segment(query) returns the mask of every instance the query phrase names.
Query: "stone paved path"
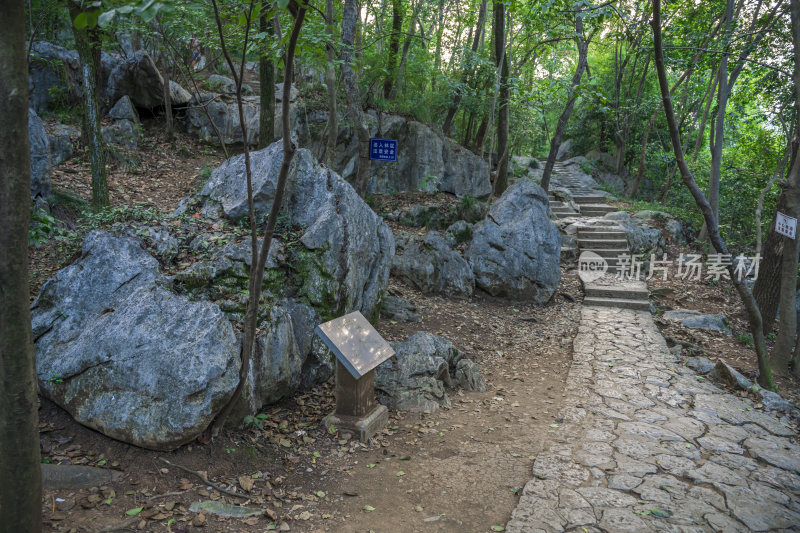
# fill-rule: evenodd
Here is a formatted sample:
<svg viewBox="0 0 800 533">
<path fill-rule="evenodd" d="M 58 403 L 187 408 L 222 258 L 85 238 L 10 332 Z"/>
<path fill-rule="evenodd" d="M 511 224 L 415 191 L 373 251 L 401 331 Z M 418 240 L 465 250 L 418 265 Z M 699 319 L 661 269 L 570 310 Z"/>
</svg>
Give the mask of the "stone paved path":
<svg viewBox="0 0 800 533">
<path fill-rule="evenodd" d="M 574 360 L 568 376 L 563 421 L 554 431 L 552 445 L 535 459 L 532 475 L 506 528 L 509 532 L 555 531 L 704 531 L 800 531 L 800 450 L 795 433 L 768 414 L 753 410 L 750 404 L 716 387 L 682 366 L 670 352 L 648 312 L 584 306 L 578 334 L 574 340 Z"/>
</svg>

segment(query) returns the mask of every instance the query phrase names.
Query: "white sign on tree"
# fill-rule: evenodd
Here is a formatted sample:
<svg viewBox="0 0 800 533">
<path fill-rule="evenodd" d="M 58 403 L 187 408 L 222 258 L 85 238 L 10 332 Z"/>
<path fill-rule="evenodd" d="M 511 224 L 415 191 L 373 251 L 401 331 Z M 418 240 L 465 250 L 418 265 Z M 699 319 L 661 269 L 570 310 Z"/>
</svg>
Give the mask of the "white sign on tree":
<svg viewBox="0 0 800 533">
<path fill-rule="evenodd" d="M 780 212 L 777 212 L 776 219 L 775 231 L 780 234 L 788 237 L 792 239 L 796 239 L 797 219 Z"/>
</svg>

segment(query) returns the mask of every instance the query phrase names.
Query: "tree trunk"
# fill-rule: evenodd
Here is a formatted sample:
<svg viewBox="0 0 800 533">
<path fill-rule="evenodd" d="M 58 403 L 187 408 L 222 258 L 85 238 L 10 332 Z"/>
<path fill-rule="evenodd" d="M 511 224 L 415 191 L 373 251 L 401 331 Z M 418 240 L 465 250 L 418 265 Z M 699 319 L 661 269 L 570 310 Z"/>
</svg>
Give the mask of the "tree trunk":
<svg viewBox="0 0 800 533">
<path fill-rule="evenodd" d="M 275 67 L 273 59 L 263 54 L 259 59 L 259 83 L 260 87 L 259 134 L 258 149 L 264 148 L 273 142 L 275 138 L 275 129 L 274 125 L 275 115 Z M 274 38 L 275 28 L 273 21 L 268 16 L 268 10 L 262 8 L 262 12 L 259 18 L 259 30 L 266 33 L 269 38 Z"/>
<path fill-rule="evenodd" d="M 765 335 L 772 330 L 779 306 L 783 259 L 785 241 L 783 237 L 775 231 L 776 218 L 774 216 L 762 250 L 758 277 L 753 288 L 753 293 L 761 313 L 763 331 Z M 783 189 L 778 199 L 776 211 L 785 212 L 787 207 L 786 189 Z"/>
<path fill-rule="evenodd" d="M 369 132 L 362 107 L 357 76 L 351 65 L 357 18 L 357 11 L 356 0 L 345 0 L 344 10 L 342 20 L 342 34 L 341 65 L 343 81 L 349 109 L 358 138 L 359 150 L 358 166 L 353 183 L 353 187 L 362 199 L 366 193 L 370 175 L 369 142 Z"/>
<path fill-rule="evenodd" d="M 793 239 L 783 237 L 785 242 L 782 265 L 780 306 L 780 319 L 778 336 L 771 355 L 773 368 L 780 372 L 787 371 L 791 360 L 793 349 L 796 343 L 797 327 L 796 298 L 798 262 L 798 236 Z M 794 76 L 795 100 L 797 116 L 800 117 L 800 0 L 791 0 L 791 18 L 794 49 Z M 800 160 L 796 156 L 783 192 L 786 197 L 786 209 L 785 214 L 796 219 L 800 216 Z M 796 367 L 792 369 L 795 374 L 800 375 L 800 368 Z"/>
<path fill-rule="evenodd" d="M 712 133 L 713 141 L 711 148 L 711 166 L 709 178 L 708 201 L 716 218 L 719 219 L 719 193 L 721 174 L 722 153 L 724 141 L 724 127 L 728 96 L 728 76 L 727 72 L 728 60 L 728 53 L 723 53 L 720 58 L 717 86 L 717 113 L 714 122 L 715 128 Z M 730 38 L 733 21 L 733 10 L 734 4 L 733 0 L 726 0 L 725 31 L 726 39 Z"/>
<path fill-rule="evenodd" d="M 471 50 L 474 54 L 477 51 L 481 41 L 481 37 L 485 24 L 487 5 L 487 0 L 482 0 L 475 29 Z M 456 90 L 453 101 L 448 111 L 442 126 L 442 130 L 445 135 L 449 135 L 452 127 L 452 123 L 463 95 L 463 91 L 459 86 Z M 465 85 L 468 75 L 468 69 L 464 68 L 461 78 L 461 83 Z"/>
<path fill-rule="evenodd" d="M 326 80 L 328 103 L 328 121 L 327 125 L 328 137 L 326 142 L 325 155 L 325 163 L 329 168 L 333 168 L 334 157 L 337 144 L 338 136 L 337 93 L 335 63 L 335 51 L 333 45 L 334 34 L 333 30 L 334 20 L 334 11 L 333 0 L 326 0 L 326 16 L 327 32 L 330 42 L 327 47 Z"/>
<path fill-rule="evenodd" d="M 566 106 L 559 118 L 554 135 L 551 141 L 550 149 L 541 182 L 542 188 L 547 192 L 549 187 L 549 183 L 557 155 L 562 141 L 563 133 L 567 124 L 575 103 L 577 90 L 581 80 L 583 73 L 587 66 L 588 43 L 584 40 L 583 31 L 582 16 L 576 16 L 575 26 L 578 43 L 578 50 L 579 56 L 575 74 L 574 74 L 569 92 Z"/>
<path fill-rule="evenodd" d="M 163 96 L 165 112 L 166 134 L 167 139 L 171 141 L 174 136 L 172 105 L 170 85 L 170 68 L 169 63 L 165 55 L 162 54 L 163 63 L 162 64 L 163 92 Z"/>
<path fill-rule="evenodd" d="M 477 153 L 483 158 L 483 148 L 488 127 L 488 115 L 484 114 L 482 119 L 478 127 L 473 144 L 473 151 Z"/>
<path fill-rule="evenodd" d="M 692 195 L 706 222 L 711 242 L 717 253 L 729 255 L 729 251 L 720 235 L 716 217 L 708 201 L 698 186 L 684 158 L 678 126 L 676 121 L 666 74 L 661 36 L 661 0 L 653 0 L 653 16 L 651 21 L 654 37 L 654 51 L 656 67 L 663 104 L 674 154 L 684 182 Z M 758 381 L 761 386 L 770 390 L 776 390 L 775 384 L 772 378 L 765 338 L 762 330 L 761 315 L 753 296 L 736 275 L 733 264 L 728 266 L 728 272 L 746 310 L 758 360 L 759 374 Z"/>
<path fill-rule="evenodd" d="M 103 139 L 101 134 L 97 78 L 97 74 L 101 66 L 95 63 L 95 54 L 86 29 L 78 29 L 72 24 L 72 29 L 81 65 L 81 74 L 83 85 L 82 95 L 84 112 L 84 132 L 89 146 L 92 174 L 92 206 L 94 210 L 98 211 L 109 204 L 106 176 L 105 151 Z M 73 20 L 83 11 L 80 5 L 71 0 L 69 4 L 70 19 Z"/>
<path fill-rule="evenodd" d="M 295 49 L 306 11 L 306 7 L 297 7 L 296 13 L 285 57 L 285 72 L 282 96 L 282 132 L 283 156 L 275 192 L 261 246 L 258 246 L 253 195 L 249 145 L 247 141 L 247 127 L 244 118 L 241 85 L 241 76 L 236 74 L 230 55 L 226 48 L 223 30 L 216 0 L 212 0 L 216 22 L 222 50 L 235 81 L 237 105 L 244 142 L 244 149 L 252 248 L 247 309 L 244 318 L 244 331 L 242 336 L 241 363 L 239 381 L 233 395 L 214 421 L 212 431 L 215 436 L 221 430 L 232 410 L 241 397 L 247 380 L 255 339 L 259 305 L 266 262 L 268 256 L 275 227 L 285 191 L 289 167 L 297 149 L 290 137 L 290 116 L 289 111 Z M 239 73 L 244 74 L 245 52 L 247 48 L 250 24 L 254 1 L 250 1 Z"/>
<path fill-rule="evenodd" d="M 443 21 L 444 17 L 444 10 L 445 0 L 439 0 L 438 9 L 438 22 L 436 34 L 436 49 L 434 59 L 434 73 L 431 80 L 431 90 L 435 92 L 436 88 L 437 80 L 440 74 L 441 64 L 442 43 L 442 39 L 444 27 Z"/>
<path fill-rule="evenodd" d="M 389 98 L 391 100 L 395 100 L 400 91 L 403 84 L 403 80 L 409 51 L 412 41 L 416 34 L 417 18 L 417 10 L 422 4 L 421 0 L 417 4 L 417 6 L 413 10 L 408 33 L 403 45 L 399 64 L 396 70 L 396 74 L 395 81 L 392 87 Z"/>
<path fill-rule="evenodd" d="M 403 9 L 402 0 L 392 0 L 393 13 L 392 24 L 392 33 L 390 37 L 389 50 L 386 67 L 387 73 L 383 87 L 383 95 L 384 99 L 389 99 L 396 74 L 397 55 L 399 50 L 399 44 L 400 34 L 402 30 L 403 16 Z"/>
<path fill-rule="evenodd" d="M 30 533 L 41 531 L 41 484 L 39 444 L 38 413 L 29 301 L 28 244 L 27 240 L 30 208 L 30 152 L 28 138 L 28 70 L 26 61 L 24 4 L 22 0 L 6 2 L 0 13 L 0 90 L 0 123 L 4 125 L 0 132 L 0 221 L 4 229 L 0 233 L 0 323 L 0 531 Z"/>
<path fill-rule="evenodd" d="M 509 70 L 506 49 L 505 20 L 506 14 L 505 5 L 501 2 L 493 2 L 494 25 L 493 25 L 495 58 L 497 62 L 497 67 L 500 73 L 499 88 L 497 135 L 498 141 L 497 151 L 498 155 L 498 162 L 493 194 L 499 197 L 506 189 L 508 185 L 508 160 L 509 156 L 508 147 L 509 125 L 509 93 L 508 80 Z"/>
</svg>

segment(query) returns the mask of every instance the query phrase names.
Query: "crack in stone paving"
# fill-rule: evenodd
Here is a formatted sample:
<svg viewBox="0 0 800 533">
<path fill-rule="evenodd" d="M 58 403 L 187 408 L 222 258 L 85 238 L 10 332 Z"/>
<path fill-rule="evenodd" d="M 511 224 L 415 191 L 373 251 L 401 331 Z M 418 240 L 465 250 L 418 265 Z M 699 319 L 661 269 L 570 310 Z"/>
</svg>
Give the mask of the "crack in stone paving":
<svg viewBox="0 0 800 533">
<path fill-rule="evenodd" d="M 800 531 L 800 449 L 796 433 L 768 414 L 753 410 L 747 403 L 704 380 L 683 365 L 670 353 L 649 312 L 603 307 L 583 307 L 577 337 L 573 340 L 574 354 L 565 389 L 565 405 L 559 415 L 563 422 L 556 430 L 551 445 L 534 460 L 533 479 L 527 483 L 506 528 L 511 533 L 565 531 L 725 531 Z"/>
</svg>

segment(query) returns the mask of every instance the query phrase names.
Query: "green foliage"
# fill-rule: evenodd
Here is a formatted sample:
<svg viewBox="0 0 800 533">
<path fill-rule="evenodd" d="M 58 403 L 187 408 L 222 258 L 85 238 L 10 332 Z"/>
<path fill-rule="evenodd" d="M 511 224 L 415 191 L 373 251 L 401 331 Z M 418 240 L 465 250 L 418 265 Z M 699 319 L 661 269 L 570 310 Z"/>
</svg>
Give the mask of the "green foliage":
<svg viewBox="0 0 800 533">
<path fill-rule="evenodd" d="M 467 211 L 473 208 L 477 204 L 477 200 L 470 194 L 466 194 L 461 198 L 460 205 L 460 211 Z"/>
<path fill-rule="evenodd" d="M 749 348 L 753 348 L 754 344 L 752 334 L 748 333 L 737 334 L 736 340 L 740 343 L 744 345 Z"/>
<path fill-rule="evenodd" d="M 58 240 L 63 240 L 71 237 L 71 232 L 60 225 L 54 216 L 42 209 L 38 208 L 32 203 L 31 208 L 30 221 L 28 233 L 28 244 L 39 247 L 52 237 Z"/>
</svg>

